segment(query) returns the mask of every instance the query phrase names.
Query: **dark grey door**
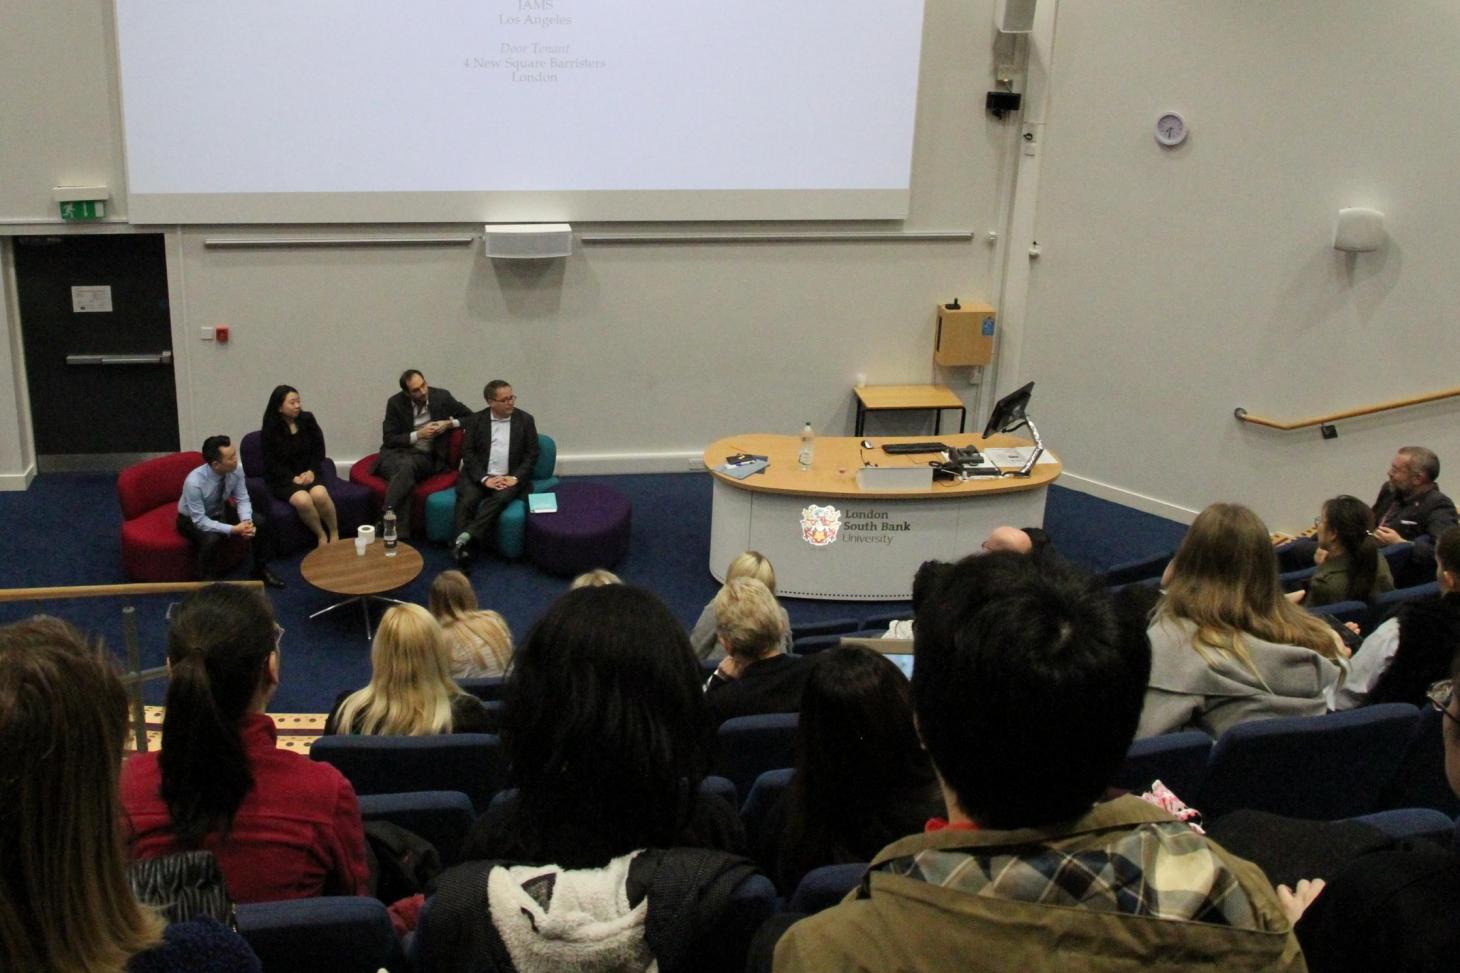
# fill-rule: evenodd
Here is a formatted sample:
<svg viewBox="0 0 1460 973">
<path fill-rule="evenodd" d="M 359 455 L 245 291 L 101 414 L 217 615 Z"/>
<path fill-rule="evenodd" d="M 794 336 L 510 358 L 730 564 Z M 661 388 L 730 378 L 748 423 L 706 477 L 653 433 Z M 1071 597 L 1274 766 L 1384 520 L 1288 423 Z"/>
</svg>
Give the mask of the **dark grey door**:
<svg viewBox="0 0 1460 973">
<path fill-rule="evenodd" d="M 179 441 L 164 241 L 162 234 L 100 234 L 17 237 L 14 241 L 17 292 L 35 442 L 40 469 L 116 469 L 140 455 L 178 451 Z"/>
</svg>

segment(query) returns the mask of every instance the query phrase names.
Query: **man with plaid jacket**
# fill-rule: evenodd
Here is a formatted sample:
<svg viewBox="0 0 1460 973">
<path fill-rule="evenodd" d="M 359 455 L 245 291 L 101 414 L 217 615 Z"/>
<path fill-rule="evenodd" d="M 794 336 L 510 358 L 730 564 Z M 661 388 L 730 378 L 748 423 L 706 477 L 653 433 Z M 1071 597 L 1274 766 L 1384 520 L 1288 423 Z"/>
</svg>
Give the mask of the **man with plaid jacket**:
<svg viewBox="0 0 1460 973">
<path fill-rule="evenodd" d="M 878 853 L 861 885 L 839 905 L 792 925 L 775 949 L 776 971 L 1130 969 L 1304 970 L 1300 949 L 1270 884 L 1256 866 L 1237 858 L 1170 814 L 1131 795 L 1097 804 L 1123 762 L 1140 714 L 1151 660 L 1142 618 L 1117 612 L 1107 594 L 1057 565 L 1041 566 L 1016 555 L 1002 553 L 966 559 L 954 567 L 916 614 L 913 700 L 921 735 L 942 783 L 948 818 L 931 820 L 925 833 L 901 839 Z"/>
</svg>

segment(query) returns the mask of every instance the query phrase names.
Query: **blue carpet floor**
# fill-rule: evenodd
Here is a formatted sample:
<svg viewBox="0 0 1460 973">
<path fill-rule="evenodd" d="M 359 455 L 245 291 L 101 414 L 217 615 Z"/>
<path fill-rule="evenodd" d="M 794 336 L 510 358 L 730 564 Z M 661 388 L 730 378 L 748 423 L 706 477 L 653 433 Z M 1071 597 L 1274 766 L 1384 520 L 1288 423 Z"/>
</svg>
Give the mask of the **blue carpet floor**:
<svg viewBox="0 0 1460 973">
<path fill-rule="evenodd" d="M 27 492 L 0 493 L 0 588 L 120 583 L 124 581 L 117 541 L 120 518 L 113 474 L 54 474 L 40 475 Z M 688 627 L 719 587 L 707 571 L 712 483 L 707 475 L 686 473 L 583 478 L 608 482 L 630 498 L 634 513 L 630 553 L 615 571 L 626 580 L 656 592 Z M 270 594 L 280 623 L 287 629 L 282 643 L 284 672 L 273 709 L 279 712 L 325 712 L 340 690 L 364 685 L 369 676 L 369 649 L 359 611 L 352 606 L 311 621 L 307 616 L 333 600 L 304 582 L 299 573 L 300 552 L 272 564 L 288 587 Z M 1049 489 L 1045 525 L 1059 553 L 1091 571 L 1173 549 L 1185 532 L 1185 526 L 1056 486 Z M 566 584 L 522 562 L 511 563 L 489 556 L 478 561 L 472 580 L 482 606 L 501 611 L 519 640 Z M 45 612 L 62 616 L 103 637 L 119 653 L 124 643 L 122 603 L 115 599 L 0 604 L 0 622 Z M 144 667 L 162 664 L 167 597 L 143 597 L 133 601 Z M 901 603 L 855 603 L 785 599 L 793 623 L 841 617 L 860 617 L 902 607 Z M 422 542 L 425 567 L 420 577 L 397 596 L 424 604 L 432 577 L 452 565 L 446 549 Z M 152 684 L 145 693 L 148 702 L 161 702 L 162 684 Z"/>
</svg>

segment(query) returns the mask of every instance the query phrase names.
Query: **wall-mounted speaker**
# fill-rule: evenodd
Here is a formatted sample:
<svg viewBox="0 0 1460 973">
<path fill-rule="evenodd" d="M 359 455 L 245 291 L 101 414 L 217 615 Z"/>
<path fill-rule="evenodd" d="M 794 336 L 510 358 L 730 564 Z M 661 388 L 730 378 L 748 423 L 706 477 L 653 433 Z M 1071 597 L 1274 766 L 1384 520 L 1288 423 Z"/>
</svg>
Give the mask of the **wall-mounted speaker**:
<svg viewBox="0 0 1460 973">
<path fill-rule="evenodd" d="M 571 256 L 573 238 L 571 226 L 565 223 L 544 223 L 540 224 L 484 224 L 484 245 L 486 255 L 490 258 L 513 259 L 541 259 Z"/>
<path fill-rule="evenodd" d="M 995 13 L 995 25 L 1001 33 L 1019 34 L 1031 33 L 1033 29 L 1036 0 L 996 0 Z"/>
</svg>

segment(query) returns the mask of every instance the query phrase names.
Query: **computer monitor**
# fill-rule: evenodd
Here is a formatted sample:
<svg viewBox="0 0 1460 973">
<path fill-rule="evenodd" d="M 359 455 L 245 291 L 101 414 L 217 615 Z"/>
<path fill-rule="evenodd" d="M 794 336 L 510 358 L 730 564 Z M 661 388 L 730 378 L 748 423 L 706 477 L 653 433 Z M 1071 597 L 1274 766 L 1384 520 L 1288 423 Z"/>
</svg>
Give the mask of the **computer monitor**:
<svg viewBox="0 0 1460 973">
<path fill-rule="evenodd" d="M 1017 428 L 1026 418 L 1026 410 L 1030 400 L 1035 383 L 1031 381 L 1015 391 L 1001 398 L 995 405 L 983 433 L 984 438 Z"/>
</svg>

